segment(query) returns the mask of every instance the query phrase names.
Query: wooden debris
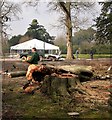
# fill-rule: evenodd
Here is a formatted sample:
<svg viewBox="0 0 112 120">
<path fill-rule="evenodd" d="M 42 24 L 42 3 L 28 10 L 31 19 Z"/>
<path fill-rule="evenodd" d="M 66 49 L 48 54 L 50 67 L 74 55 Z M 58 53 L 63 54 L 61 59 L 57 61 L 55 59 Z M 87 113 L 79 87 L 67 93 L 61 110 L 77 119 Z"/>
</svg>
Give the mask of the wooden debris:
<svg viewBox="0 0 112 120">
<path fill-rule="evenodd" d="M 12 78 L 15 77 L 25 76 L 26 75 L 26 71 L 18 71 L 16 72 L 12 72 L 8 73 L 8 77 Z"/>
<path fill-rule="evenodd" d="M 76 116 L 80 114 L 77 112 L 69 112 L 68 115 L 72 116 Z"/>
<path fill-rule="evenodd" d="M 23 88 L 25 93 L 34 94 L 35 90 L 40 89 L 41 86 L 42 85 L 37 82 L 33 83 L 32 84 L 30 83 L 26 83 Z"/>
<path fill-rule="evenodd" d="M 107 70 L 107 71 L 111 71 L 112 70 L 112 66 L 110 66 Z"/>
</svg>

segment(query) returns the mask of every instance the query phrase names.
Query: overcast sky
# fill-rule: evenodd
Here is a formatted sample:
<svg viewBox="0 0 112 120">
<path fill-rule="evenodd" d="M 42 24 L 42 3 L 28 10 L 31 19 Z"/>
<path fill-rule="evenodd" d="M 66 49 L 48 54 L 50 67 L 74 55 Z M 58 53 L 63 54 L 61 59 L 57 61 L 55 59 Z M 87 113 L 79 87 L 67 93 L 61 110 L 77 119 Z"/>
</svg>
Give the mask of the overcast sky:
<svg viewBox="0 0 112 120">
<path fill-rule="evenodd" d="M 50 34 L 51 36 L 53 35 L 57 35 L 58 31 L 56 33 L 56 29 L 53 29 L 52 25 L 56 23 L 57 19 L 57 17 L 55 13 L 48 12 L 48 8 L 46 7 L 46 3 L 42 2 L 44 3 L 39 4 L 38 10 L 37 12 L 34 8 L 30 7 L 22 7 L 22 13 L 19 15 L 20 19 L 21 20 L 17 20 L 13 21 L 10 23 L 11 27 L 12 30 L 8 30 L 8 31 L 11 35 L 15 35 L 22 34 L 22 35 L 26 32 L 28 27 L 29 27 L 29 25 L 32 21 L 33 19 L 37 19 L 39 23 L 39 24 L 43 25 Z M 14 1 L 16 0 L 12 0 Z"/>
<path fill-rule="evenodd" d="M 39 4 L 38 10 L 37 12 L 34 8 L 30 7 L 22 7 L 22 13 L 19 15 L 20 19 L 21 20 L 17 20 L 10 23 L 11 27 L 12 30 L 8 30 L 8 32 L 11 36 L 15 35 L 19 35 L 19 34 L 23 35 L 27 30 L 27 27 L 28 29 L 30 23 L 31 23 L 33 19 L 37 19 L 39 23 L 40 24 L 44 26 L 49 34 L 52 36 L 59 36 L 57 35 L 61 34 L 62 30 L 61 32 L 60 29 L 53 28 L 52 25 L 55 25 L 57 21 L 58 18 L 56 17 L 58 16 L 57 13 L 53 13 L 46 11 L 49 9 L 46 6 L 47 3 L 45 2 L 41 2 L 41 4 Z M 20 2 L 23 0 L 12 0 L 10 1 L 17 2 L 19 1 Z"/>
</svg>

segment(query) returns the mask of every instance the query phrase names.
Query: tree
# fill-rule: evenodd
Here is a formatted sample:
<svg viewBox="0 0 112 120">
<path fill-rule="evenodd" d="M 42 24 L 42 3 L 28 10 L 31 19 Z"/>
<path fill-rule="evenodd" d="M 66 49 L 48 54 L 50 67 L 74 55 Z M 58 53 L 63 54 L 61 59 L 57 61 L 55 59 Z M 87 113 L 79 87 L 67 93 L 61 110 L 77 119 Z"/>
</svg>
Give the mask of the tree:
<svg viewBox="0 0 112 120">
<path fill-rule="evenodd" d="M 21 11 L 20 6 L 19 8 L 19 4 L 11 2 L 7 0 L 1 0 L 0 3 L 0 32 L 1 36 L 0 34 L 1 39 L 0 40 L 1 40 L 0 43 L 2 44 L 1 47 L 3 45 L 4 41 L 2 40 L 7 40 L 5 38 L 7 34 L 6 31 L 7 30 L 9 26 L 8 27 L 7 22 L 11 21 L 13 17 L 19 18 L 18 17 L 18 13 L 22 12 Z"/>
<path fill-rule="evenodd" d="M 63 15 L 60 20 L 63 24 L 64 23 L 66 29 L 66 33 L 67 49 L 67 59 L 73 59 L 73 51 L 72 36 L 72 28 L 73 30 L 72 21 L 72 13 L 74 13 L 73 11 L 77 10 L 78 9 L 84 9 L 89 8 L 91 7 L 91 3 L 83 2 L 85 3 L 79 2 L 70 2 L 70 0 L 65 0 L 67 1 L 63 0 L 58 0 L 54 2 L 48 2 L 50 3 L 49 6 L 52 4 L 53 5 L 52 10 L 53 10 L 57 11 L 61 13 L 61 15 Z M 29 0 L 27 3 L 35 7 L 37 7 L 39 0 L 32 0 L 34 1 Z"/>
<path fill-rule="evenodd" d="M 25 36 L 28 36 L 30 39 L 33 38 L 31 39 L 35 38 L 49 43 L 51 39 L 52 40 L 53 40 L 52 37 L 53 36 L 50 36 L 46 29 L 45 29 L 43 25 L 39 25 L 38 21 L 36 20 L 38 19 L 33 19 L 31 23 L 32 24 L 28 24 L 31 26 L 27 29 L 27 33 L 26 31 Z"/>
<path fill-rule="evenodd" d="M 66 29 L 66 33 L 67 47 L 67 57 L 65 58 L 69 59 L 73 59 L 73 51 L 71 39 L 72 37 L 72 28 L 71 15 L 71 8 L 70 10 L 71 6 L 71 2 L 60 2 L 58 3 L 62 11 L 64 12 L 65 16 L 65 21 Z"/>
<path fill-rule="evenodd" d="M 80 27 L 78 26 L 79 22 L 78 21 L 76 26 L 76 21 L 78 17 L 79 16 L 75 14 L 78 12 L 79 13 L 83 12 L 87 10 L 89 10 L 90 6 L 91 7 L 95 5 L 93 3 L 85 2 L 70 2 L 70 0 L 65 1 L 63 0 L 59 0 L 56 2 L 50 4 L 54 4 L 55 5 L 51 8 L 54 10 L 56 10 L 62 14 L 60 15 L 64 15 L 60 18 L 61 23 L 63 23 L 65 25 L 66 33 L 67 49 L 67 57 L 65 58 L 69 59 L 73 59 L 73 46 L 72 37 L 74 35 L 72 35 L 74 27 L 76 29 Z M 84 21 L 83 22 L 84 24 Z"/>
<path fill-rule="evenodd" d="M 67 49 L 66 49 L 65 45 L 66 47 L 66 40 L 65 36 L 60 35 L 60 36 L 57 37 L 54 42 L 55 45 L 59 46 L 59 47 L 61 51 L 61 53 L 64 53 L 65 54 Z"/>
<path fill-rule="evenodd" d="M 95 19 L 96 23 L 95 25 L 97 29 L 96 36 L 96 41 L 99 43 L 103 43 L 101 44 L 105 43 L 109 43 L 110 44 L 112 40 L 112 34 L 111 36 L 112 32 L 112 2 L 103 2 L 99 3 L 102 5 L 101 13 L 99 17 L 97 17 L 96 21 Z"/>
<path fill-rule="evenodd" d="M 22 35 L 17 35 L 19 36 L 12 36 L 12 37 L 8 42 L 10 47 L 11 46 L 18 44 L 20 39 L 21 39 Z"/>
<path fill-rule="evenodd" d="M 33 38 L 26 35 L 23 35 L 23 36 L 19 38 L 19 42 L 17 43 L 22 43 L 32 39 Z"/>
<path fill-rule="evenodd" d="M 9 44 L 10 46 L 15 45 L 19 43 L 20 43 L 33 39 L 38 39 L 48 43 L 55 44 L 51 41 L 54 40 L 54 37 L 49 35 L 49 34 L 44 27 L 45 26 L 39 25 L 39 24 L 37 20 L 38 19 L 33 19 L 31 23 L 30 25 L 29 23 L 30 27 L 28 27 L 26 33 L 24 35 L 12 36 L 13 37 L 9 40 Z"/>
<path fill-rule="evenodd" d="M 1 20 L 0 18 L 1 21 L 0 22 L 1 23 L 3 28 L 2 32 L 5 33 L 5 32 L 8 27 L 7 22 L 12 20 L 13 17 L 19 18 L 18 15 L 18 13 L 21 13 L 21 10 L 19 4 L 11 2 L 7 0 L 2 0 L 0 1 L 1 5 L 0 3 L 1 7 L 0 5 L 1 8 L 0 15 Z"/>
<path fill-rule="evenodd" d="M 89 44 L 91 42 L 96 38 L 94 37 L 95 31 L 94 29 L 90 27 L 91 28 L 86 29 L 82 29 L 75 33 L 74 34 L 73 40 L 73 44 L 78 45 L 80 45 L 82 42 L 87 41 Z"/>
</svg>

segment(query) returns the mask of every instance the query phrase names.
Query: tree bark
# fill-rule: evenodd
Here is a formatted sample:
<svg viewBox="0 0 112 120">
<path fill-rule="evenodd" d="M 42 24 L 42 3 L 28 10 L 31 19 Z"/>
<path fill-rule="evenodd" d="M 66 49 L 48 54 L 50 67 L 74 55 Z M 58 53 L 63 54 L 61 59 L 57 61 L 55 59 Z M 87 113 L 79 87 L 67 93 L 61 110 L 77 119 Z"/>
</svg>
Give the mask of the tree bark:
<svg viewBox="0 0 112 120">
<path fill-rule="evenodd" d="M 67 1 L 69 2 L 59 2 L 59 4 L 61 8 L 65 15 L 65 19 L 66 33 L 67 47 L 67 55 L 66 59 L 73 59 L 73 54 L 72 41 L 71 42 L 72 38 L 72 27 L 71 14 L 71 7 L 70 9 L 71 4 L 70 0 Z"/>
<path fill-rule="evenodd" d="M 16 72 L 12 72 L 8 73 L 8 76 L 11 78 L 16 77 L 25 76 L 26 75 L 26 71 L 18 71 Z"/>
<path fill-rule="evenodd" d="M 72 39 L 72 29 L 71 16 L 71 11 L 70 4 L 72 3 L 68 2 L 67 1 L 66 6 L 68 12 L 66 14 L 66 18 L 65 23 L 66 21 L 67 34 L 66 33 L 67 37 L 66 35 L 67 43 L 67 55 L 66 59 L 73 59 L 73 52 Z"/>
<path fill-rule="evenodd" d="M 62 74 L 61 76 L 53 75 L 49 76 L 51 75 L 46 76 L 43 82 L 43 84 L 41 88 L 41 91 L 46 94 L 51 95 L 53 97 L 58 96 L 69 97 L 71 92 L 74 90 L 75 90 L 75 86 L 80 83 L 79 78 L 78 80 L 77 76 L 70 74 L 64 74 L 64 77 Z"/>
</svg>

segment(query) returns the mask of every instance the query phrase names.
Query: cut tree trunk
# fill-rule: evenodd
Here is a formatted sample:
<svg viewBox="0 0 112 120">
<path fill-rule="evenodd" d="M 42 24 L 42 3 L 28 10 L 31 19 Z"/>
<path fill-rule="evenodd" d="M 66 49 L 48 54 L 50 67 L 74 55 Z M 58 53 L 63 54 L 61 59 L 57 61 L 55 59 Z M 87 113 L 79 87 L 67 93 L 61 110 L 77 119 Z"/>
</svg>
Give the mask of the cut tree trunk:
<svg viewBox="0 0 112 120">
<path fill-rule="evenodd" d="M 12 72 L 8 73 L 8 77 L 12 78 L 15 77 L 25 76 L 26 75 L 26 71 L 15 71 L 17 72 Z"/>
<path fill-rule="evenodd" d="M 66 73 L 66 74 L 69 73 L 76 75 L 80 76 L 79 77 L 79 80 L 82 82 L 89 80 L 90 80 L 93 75 L 92 68 L 91 66 L 78 66 L 74 65 L 70 66 L 72 65 L 59 66 L 43 65 L 37 65 L 39 66 L 35 67 L 36 68 L 31 70 L 33 70 L 32 74 L 35 80 L 38 81 L 38 78 L 40 78 L 40 76 L 44 76 L 43 77 L 47 75 L 50 75 L 54 73 L 61 75 L 61 74 Z M 19 72 L 14 72 L 8 73 L 8 76 L 11 77 L 17 77 L 24 76 L 26 75 L 26 71 L 17 71 Z"/>
<path fill-rule="evenodd" d="M 70 66 L 72 65 L 66 65 L 64 66 L 57 66 L 58 69 L 61 69 L 69 72 L 79 76 L 79 80 L 82 82 L 84 82 L 90 80 L 93 75 L 92 67 L 90 66 L 85 66 L 77 65 L 79 66 L 75 65 Z"/>
<path fill-rule="evenodd" d="M 87 66 L 77 65 L 65 65 L 63 66 L 59 66 L 55 67 L 58 69 L 62 69 L 69 72 L 76 74 L 79 74 L 81 70 L 82 71 L 92 72 L 92 67 L 91 66 Z"/>
<path fill-rule="evenodd" d="M 41 86 L 41 91 L 46 94 L 53 96 L 64 96 L 62 97 L 70 96 L 70 94 L 71 94 L 74 89 L 75 91 L 75 86 L 78 84 L 80 84 L 80 82 L 77 76 L 72 74 L 63 74 L 61 75 L 49 75 L 45 76 L 42 87 Z"/>
</svg>

